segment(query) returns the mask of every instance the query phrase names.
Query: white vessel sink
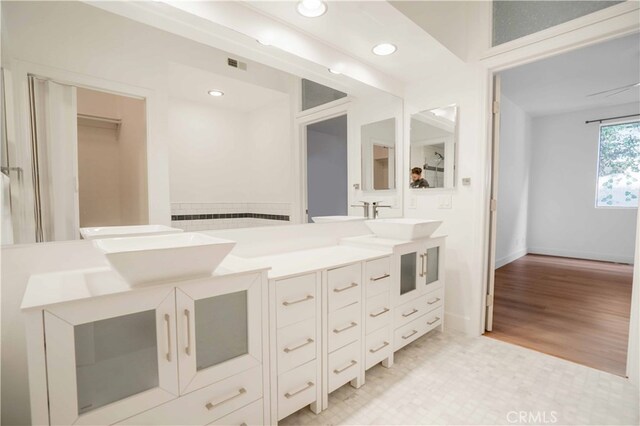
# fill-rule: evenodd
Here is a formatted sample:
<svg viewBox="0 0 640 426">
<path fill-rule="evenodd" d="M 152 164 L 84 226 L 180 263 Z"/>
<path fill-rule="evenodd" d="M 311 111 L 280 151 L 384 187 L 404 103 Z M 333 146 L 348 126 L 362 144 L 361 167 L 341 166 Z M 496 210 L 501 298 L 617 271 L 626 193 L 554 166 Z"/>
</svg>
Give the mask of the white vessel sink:
<svg viewBox="0 0 640 426">
<path fill-rule="evenodd" d="M 197 233 L 185 232 L 172 234 L 136 237 L 111 238 L 94 240 L 95 246 L 102 250 L 112 267 L 132 286 L 150 283 L 209 276 L 233 248 L 235 242 Z"/>
<path fill-rule="evenodd" d="M 367 218 L 356 216 L 334 215 L 336 216 L 320 216 L 312 217 L 313 223 L 327 223 L 334 222 L 355 221 L 361 221 Z"/>
<path fill-rule="evenodd" d="M 90 227 L 80 228 L 80 232 L 83 239 L 88 240 L 107 238 L 133 236 L 144 236 L 177 233 L 183 232 L 182 229 L 161 225 L 135 225 L 131 226 L 118 226 Z"/>
<path fill-rule="evenodd" d="M 438 220 L 433 220 L 406 218 L 390 218 L 388 219 L 383 219 L 367 220 L 365 223 L 373 233 L 379 237 L 400 240 L 414 240 L 431 236 L 436 229 L 441 225 L 442 221 Z"/>
</svg>

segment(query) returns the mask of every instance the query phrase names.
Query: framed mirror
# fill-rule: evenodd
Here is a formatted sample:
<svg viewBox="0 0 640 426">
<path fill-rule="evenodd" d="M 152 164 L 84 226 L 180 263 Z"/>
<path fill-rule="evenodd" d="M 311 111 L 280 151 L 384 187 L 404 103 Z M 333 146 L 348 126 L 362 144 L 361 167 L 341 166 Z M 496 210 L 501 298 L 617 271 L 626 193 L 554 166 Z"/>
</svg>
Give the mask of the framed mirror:
<svg viewBox="0 0 640 426">
<path fill-rule="evenodd" d="M 366 124 L 361 127 L 362 167 L 362 173 L 363 191 L 393 190 L 396 186 L 395 178 L 396 148 L 396 122 L 395 118 L 388 118 L 388 119 Z"/>
<path fill-rule="evenodd" d="M 410 188 L 420 190 L 436 188 L 453 188 L 455 184 L 457 129 L 457 105 L 443 107 L 424 111 L 412 115 L 410 125 L 410 179 L 409 184 Z"/>
</svg>

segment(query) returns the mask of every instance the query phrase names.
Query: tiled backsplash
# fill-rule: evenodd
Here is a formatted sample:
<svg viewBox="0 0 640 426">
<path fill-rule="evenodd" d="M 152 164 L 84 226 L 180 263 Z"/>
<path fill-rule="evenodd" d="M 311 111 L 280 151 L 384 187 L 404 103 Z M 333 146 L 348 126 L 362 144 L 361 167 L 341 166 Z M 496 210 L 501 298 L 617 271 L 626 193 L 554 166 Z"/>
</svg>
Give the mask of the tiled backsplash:
<svg viewBox="0 0 640 426">
<path fill-rule="evenodd" d="M 251 227 L 285 225 L 290 223 L 291 203 L 171 203 L 172 226 L 189 231 L 212 230 Z"/>
</svg>

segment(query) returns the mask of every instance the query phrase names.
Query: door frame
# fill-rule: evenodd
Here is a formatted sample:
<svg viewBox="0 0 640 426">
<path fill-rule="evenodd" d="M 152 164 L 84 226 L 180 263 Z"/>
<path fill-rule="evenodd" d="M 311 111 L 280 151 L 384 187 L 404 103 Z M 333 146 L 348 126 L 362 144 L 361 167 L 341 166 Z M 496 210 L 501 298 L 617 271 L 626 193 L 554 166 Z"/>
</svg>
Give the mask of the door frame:
<svg viewBox="0 0 640 426">
<path fill-rule="evenodd" d="M 349 144 L 349 133 L 351 105 L 351 96 L 346 97 L 323 105 L 324 108 L 316 107 L 311 112 L 305 111 L 296 114 L 294 121 L 296 130 L 296 145 L 298 152 L 297 156 L 298 174 L 299 178 L 294 180 L 301 183 L 299 190 L 297 191 L 299 211 L 300 223 L 309 223 L 307 211 L 308 207 L 308 190 L 307 185 L 308 181 L 307 170 L 307 128 L 309 125 L 345 115 L 347 116 L 347 147 Z M 348 191 L 347 206 L 351 205 L 351 192 Z M 350 165 L 347 160 L 347 177 L 349 180 Z"/>
<path fill-rule="evenodd" d="M 492 200 L 493 195 L 491 190 L 495 179 L 497 184 L 498 164 L 492 159 L 494 126 L 493 102 L 494 98 L 494 77 L 501 72 L 529 63 L 622 37 L 640 33 L 640 27 L 635 16 L 639 7 L 635 5 L 627 5 L 622 14 L 618 17 L 619 24 L 606 26 L 605 19 L 575 29 L 571 22 L 558 25 L 562 28 L 572 27 L 558 37 L 555 47 L 550 48 L 538 45 L 532 48 L 515 49 L 482 60 L 486 66 L 486 75 L 485 110 L 487 114 L 486 157 L 488 166 L 484 184 L 483 233 L 483 282 L 480 304 L 481 302 L 480 335 L 487 331 L 488 300 L 492 304 L 493 296 L 490 286 L 490 280 L 495 275 L 495 264 L 491 264 L 491 259 L 495 258 L 495 239 L 491 238 Z M 634 255 L 634 268 L 626 369 L 626 375 L 636 384 L 640 384 L 640 361 L 638 360 L 640 351 L 640 338 L 638 334 L 640 310 L 639 292 L 640 274 L 640 207 L 637 214 L 636 249 Z"/>
<path fill-rule="evenodd" d="M 161 133 L 163 122 L 159 116 L 161 112 L 166 110 L 166 102 L 160 94 L 153 90 L 66 70 L 21 60 L 11 57 L 5 66 L 11 77 L 13 104 L 9 108 L 15 119 L 15 166 L 23 169 L 23 188 L 28 188 L 28 191 L 21 191 L 22 201 L 19 213 L 24 220 L 24 229 L 20 230 L 19 235 L 14 233 L 14 240 L 18 243 L 35 243 L 35 218 L 33 214 L 35 205 L 32 176 L 32 155 L 29 148 L 31 139 L 28 84 L 29 75 L 67 85 L 145 100 L 147 188 L 147 206 L 149 223 L 170 225 L 170 203 L 167 179 L 168 164 L 152 160 L 166 156 L 168 145 Z"/>
</svg>

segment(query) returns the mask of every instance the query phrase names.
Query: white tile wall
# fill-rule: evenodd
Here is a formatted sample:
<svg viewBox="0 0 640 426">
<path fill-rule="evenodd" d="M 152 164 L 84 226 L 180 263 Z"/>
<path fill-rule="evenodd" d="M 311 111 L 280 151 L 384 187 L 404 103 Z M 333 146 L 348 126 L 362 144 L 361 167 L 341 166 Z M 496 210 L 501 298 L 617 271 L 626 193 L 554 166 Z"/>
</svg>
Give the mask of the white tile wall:
<svg viewBox="0 0 640 426">
<path fill-rule="evenodd" d="M 283 216 L 291 216 L 291 203 L 248 203 L 172 203 L 171 208 L 171 215 L 221 214 L 244 213 L 252 213 Z M 285 220 L 274 220 L 259 218 L 218 218 L 214 219 L 180 220 L 172 220 L 172 226 L 188 231 L 198 231 L 227 229 L 268 226 L 278 226 L 290 224 L 292 222 Z"/>
</svg>

